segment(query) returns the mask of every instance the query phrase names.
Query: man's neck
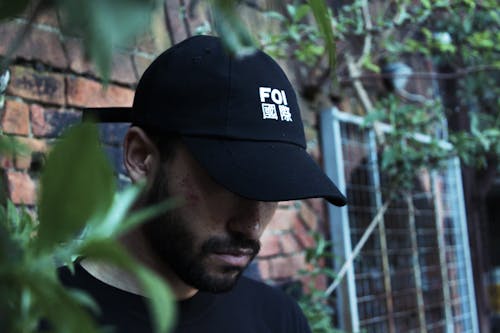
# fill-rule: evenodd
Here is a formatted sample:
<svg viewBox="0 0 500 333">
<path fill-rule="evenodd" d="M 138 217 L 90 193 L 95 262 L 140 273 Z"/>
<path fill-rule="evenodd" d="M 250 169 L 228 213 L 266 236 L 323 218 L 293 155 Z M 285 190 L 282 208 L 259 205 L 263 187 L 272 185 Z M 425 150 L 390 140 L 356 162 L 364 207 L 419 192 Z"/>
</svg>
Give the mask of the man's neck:
<svg viewBox="0 0 500 333">
<path fill-rule="evenodd" d="M 199 291 L 183 281 L 165 264 L 160 261 L 153 252 L 145 240 L 140 230 L 134 230 L 120 239 L 121 242 L 134 259 L 160 276 L 167 283 L 178 300 L 184 300 L 192 297 Z M 79 263 L 86 271 L 97 279 L 107 284 L 122 290 L 135 294 L 146 296 L 137 278 L 131 273 L 113 265 L 107 263 L 94 261 L 90 259 L 84 259 Z"/>
<path fill-rule="evenodd" d="M 139 283 L 135 277 L 130 273 L 125 271 L 120 268 L 110 264 L 85 258 L 80 261 L 80 265 L 91 275 L 102 282 L 114 287 L 134 294 L 143 295 L 143 293 Z"/>
</svg>

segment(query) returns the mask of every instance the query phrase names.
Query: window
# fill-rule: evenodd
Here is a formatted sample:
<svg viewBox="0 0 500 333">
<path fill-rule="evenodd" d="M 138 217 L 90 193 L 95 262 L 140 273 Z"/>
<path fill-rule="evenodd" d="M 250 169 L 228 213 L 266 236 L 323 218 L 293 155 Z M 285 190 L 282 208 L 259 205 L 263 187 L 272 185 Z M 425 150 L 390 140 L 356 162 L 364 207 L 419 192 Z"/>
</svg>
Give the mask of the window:
<svg viewBox="0 0 500 333">
<path fill-rule="evenodd" d="M 363 331 L 376 333 L 419 332 L 478 332 L 476 311 L 459 163 L 455 157 L 446 162 L 446 167 L 439 171 L 422 170 L 418 175 L 410 200 L 400 198 L 392 201 L 335 293 L 339 326 L 348 331 Z M 325 168 L 328 174 L 348 197 L 348 206 L 340 208 L 329 205 L 329 213 L 331 236 L 334 246 L 334 265 L 338 270 L 348 257 L 379 210 L 387 199 L 383 193 L 386 183 L 377 163 L 377 144 L 372 130 L 361 126 L 363 119 L 332 109 L 322 113 L 322 137 Z"/>
</svg>

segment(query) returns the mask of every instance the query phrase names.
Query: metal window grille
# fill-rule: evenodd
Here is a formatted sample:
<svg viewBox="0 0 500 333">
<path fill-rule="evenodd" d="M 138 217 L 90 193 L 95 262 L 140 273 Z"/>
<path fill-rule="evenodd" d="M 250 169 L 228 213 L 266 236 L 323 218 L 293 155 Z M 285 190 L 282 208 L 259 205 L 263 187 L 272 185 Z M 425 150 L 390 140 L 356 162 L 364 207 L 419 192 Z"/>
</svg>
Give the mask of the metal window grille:
<svg viewBox="0 0 500 333">
<path fill-rule="evenodd" d="M 476 309 L 464 208 L 459 159 L 451 158 L 442 171 L 423 170 L 418 176 L 409 202 L 402 198 L 391 203 L 377 227 L 350 268 L 335 294 L 338 313 L 338 326 L 350 332 L 390 333 L 407 332 L 478 332 Z M 383 188 L 387 185 L 378 167 L 377 146 L 373 130 L 361 126 L 362 118 L 340 112 L 336 108 L 322 113 L 321 126 L 324 159 L 326 171 L 348 197 L 348 206 L 340 208 L 329 205 L 330 226 L 335 255 L 334 266 L 339 268 L 351 253 L 352 249 L 385 201 Z M 426 136 L 419 136 L 425 142 Z"/>
</svg>

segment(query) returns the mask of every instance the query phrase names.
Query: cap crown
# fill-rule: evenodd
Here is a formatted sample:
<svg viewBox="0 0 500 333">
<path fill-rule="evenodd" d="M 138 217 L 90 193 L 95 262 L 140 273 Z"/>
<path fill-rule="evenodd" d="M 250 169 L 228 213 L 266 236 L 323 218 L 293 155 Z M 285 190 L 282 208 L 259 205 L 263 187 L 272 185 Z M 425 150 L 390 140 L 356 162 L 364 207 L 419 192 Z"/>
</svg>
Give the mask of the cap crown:
<svg viewBox="0 0 500 333">
<path fill-rule="evenodd" d="M 233 57 L 226 52 L 218 38 L 207 36 L 197 36 L 180 43 L 163 53 L 150 66 L 139 81 L 134 100 L 132 118 L 135 123 L 153 126 L 165 132 L 173 132 L 189 136 L 204 136 L 239 140 L 270 141 L 286 142 L 305 147 L 305 137 L 295 92 L 283 71 L 271 57 L 260 51 L 242 58 Z"/>
</svg>

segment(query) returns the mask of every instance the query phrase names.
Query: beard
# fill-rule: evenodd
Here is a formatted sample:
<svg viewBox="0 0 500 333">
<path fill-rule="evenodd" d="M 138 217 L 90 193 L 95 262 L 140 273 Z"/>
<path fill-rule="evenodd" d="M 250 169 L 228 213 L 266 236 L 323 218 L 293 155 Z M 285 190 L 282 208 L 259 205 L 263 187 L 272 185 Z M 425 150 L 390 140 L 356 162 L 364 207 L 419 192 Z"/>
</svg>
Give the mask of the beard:
<svg viewBox="0 0 500 333">
<path fill-rule="evenodd" d="M 211 265 L 209 256 L 219 253 L 226 253 L 243 249 L 249 250 L 250 256 L 247 266 L 252 261 L 259 251 L 260 247 L 259 241 L 248 239 L 240 234 L 232 234 L 221 236 L 212 236 L 201 240 L 197 239 L 196 230 L 191 230 L 189 226 L 196 228 L 174 210 L 172 210 L 145 223 L 143 227 L 144 234 L 152 249 L 159 259 L 171 269 L 185 283 L 199 290 L 217 293 L 228 291 L 233 288 L 246 267 L 226 265 Z M 157 204 L 168 198 L 167 181 L 163 173 L 159 171 L 143 202 L 146 205 Z"/>
</svg>

